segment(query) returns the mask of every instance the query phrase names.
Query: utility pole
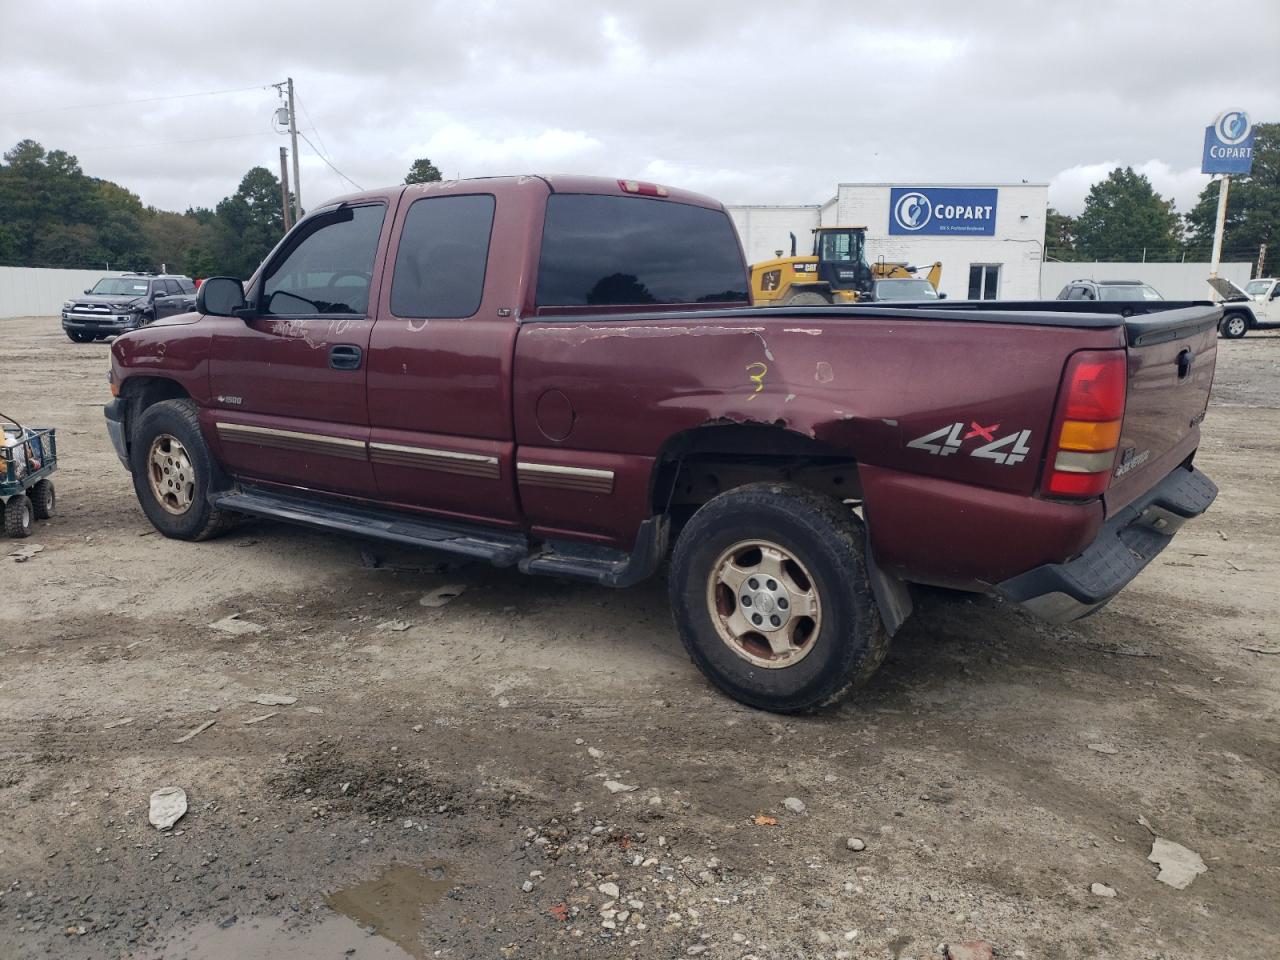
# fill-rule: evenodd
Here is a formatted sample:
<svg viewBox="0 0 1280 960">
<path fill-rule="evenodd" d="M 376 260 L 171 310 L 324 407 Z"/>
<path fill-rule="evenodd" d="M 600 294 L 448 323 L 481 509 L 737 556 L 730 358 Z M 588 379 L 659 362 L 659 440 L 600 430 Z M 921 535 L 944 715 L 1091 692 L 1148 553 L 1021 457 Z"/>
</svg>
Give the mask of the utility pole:
<svg viewBox="0 0 1280 960">
<path fill-rule="evenodd" d="M 1256 276 L 1260 278 L 1264 276 L 1265 257 L 1267 250 L 1267 243 L 1261 243 L 1260 245 L 1257 266 L 1257 272 Z"/>
<path fill-rule="evenodd" d="M 292 223 L 289 205 L 289 180 L 287 156 L 287 149 L 283 146 L 279 148 L 282 209 L 284 229 L 286 233 L 291 229 Z"/>
<path fill-rule="evenodd" d="M 1218 275 L 1227 208 L 1227 203 L 1230 181 L 1230 174 L 1222 174 L 1220 182 L 1220 189 L 1217 209 L 1216 224 L 1211 257 L 1211 268 L 1210 277 L 1215 279 Z"/>
<path fill-rule="evenodd" d="M 295 107 L 294 86 L 292 78 L 287 77 L 287 99 L 292 151 L 294 203 L 294 222 L 300 220 L 302 216 L 300 189 L 300 177 L 298 151 L 297 116 Z"/>
</svg>

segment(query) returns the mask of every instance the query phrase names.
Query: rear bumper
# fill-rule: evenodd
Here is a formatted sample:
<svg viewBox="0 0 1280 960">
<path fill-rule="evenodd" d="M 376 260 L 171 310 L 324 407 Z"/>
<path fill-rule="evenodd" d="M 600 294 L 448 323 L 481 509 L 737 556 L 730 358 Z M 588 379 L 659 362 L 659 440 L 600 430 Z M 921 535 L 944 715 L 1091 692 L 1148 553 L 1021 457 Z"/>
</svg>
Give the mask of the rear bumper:
<svg viewBox="0 0 1280 960">
<path fill-rule="evenodd" d="M 1079 556 L 1067 562 L 1043 565 L 999 583 L 995 592 L 1046 620 L 1060 624 L 1083 617 L 1105 604 L 1123 588 L 1171 541 L 1173 535 L 1186 521 L 1204 513 L 1217 496 L 1217 487 L 1206 475 L 1192 467 L 1179 466 L 1155 487 L 1107 520 L 1094 541 Z"/>
<path fill-rule="evenodd" d="M 104 406 L 104 414 L 106 419 L 107 429 L 117 456 L 126 470 L 130 470 L 130 466 L 127 445 L 125 436 L 124 413 L 124 406 L 118 398 L 114 398 Z"/>
</svg>

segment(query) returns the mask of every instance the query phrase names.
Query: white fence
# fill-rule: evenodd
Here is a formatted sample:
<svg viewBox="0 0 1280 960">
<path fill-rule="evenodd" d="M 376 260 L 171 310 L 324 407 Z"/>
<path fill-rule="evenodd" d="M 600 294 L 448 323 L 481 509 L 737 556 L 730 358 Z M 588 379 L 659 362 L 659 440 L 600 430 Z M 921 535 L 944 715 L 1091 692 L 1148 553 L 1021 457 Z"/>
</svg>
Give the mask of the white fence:
<svg viewBox="0 0 1280 960">
<path fill-rule="evenodd" d="M 1050 261 L 1043 263 L 1041 271 L 1041 297 L 1047 299 L 1055 298 L 1065 285 L 1076 279 L 1111 280 L 1137 280 L 1150 284 L 1168 300 L 1195 300 L 1218 299 L 1207 281 L 1210 271 L 1209 263 L 1154 263 L 1062 262 Z M 1220 263 L 1219 274 L 1242 286 L 1251 278 L 1252 263 Z"/>
<path fill-rule="evenodd" d="M 119 272 L 85 270 L 9 267 L 0 267 L 0 318 L 23 316 L 43 316 L 58 315 L 65 300 L 80 294 L 104 276 L 120 276 Z"/>
</svg>

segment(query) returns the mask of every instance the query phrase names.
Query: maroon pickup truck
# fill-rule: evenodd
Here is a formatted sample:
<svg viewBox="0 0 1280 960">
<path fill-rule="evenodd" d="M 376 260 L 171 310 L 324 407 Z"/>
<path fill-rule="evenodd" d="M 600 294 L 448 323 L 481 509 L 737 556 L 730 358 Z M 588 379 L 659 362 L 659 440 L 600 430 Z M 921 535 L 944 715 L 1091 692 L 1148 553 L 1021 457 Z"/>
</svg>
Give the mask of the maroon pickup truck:
<svg viewBox="0 0 1280 960">
<path fill-rule="evenodd" d="M 147 516 L 165 536 L 200 541 L 246 514 L 445 551 L 527 571 L 625 587 L 653 574 L 670 555 L 669 592 L 679 632 L 694 662 L 727 694 L 760 708 L 796 712 L 830 702 L 872 674 L 911 607 L 909 583 L 997 594 L 1055 622 L 1081 617 L 1109 601 L 1217 491 L 1192 464 L 1211 387 L 1221 309 L 1209 303 L 961 302 L 752 309 L 741 244 L 722 205 L 699 195 L 635 181 L 528 176 L 396 187 L 331 201 L 295 225 L 249 282 L 214 277 L 200 287 L 197 310 L 122 336 L 113 343 L 108 429 Z"/>
</svg>

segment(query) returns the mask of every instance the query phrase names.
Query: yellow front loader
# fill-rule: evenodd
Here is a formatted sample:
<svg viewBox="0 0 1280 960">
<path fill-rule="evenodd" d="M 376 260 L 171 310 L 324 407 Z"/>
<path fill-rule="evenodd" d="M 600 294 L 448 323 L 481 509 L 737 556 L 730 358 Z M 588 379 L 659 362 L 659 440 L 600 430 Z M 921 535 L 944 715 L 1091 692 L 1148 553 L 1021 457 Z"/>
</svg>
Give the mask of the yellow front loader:
<svg viewBox="0 0 1280 960">
<path fill-rule="evenodd" d="M 866 226 L 820 227 L 814 230 L 813 254 L 809 256 L 796 256 L 794 234 L 791 256 L 774 258 L 751 266 L 751 292 L 754 305 L 804 306 L 854 303 L 870 291 L 873 280 L 888 278 L 912 278 L 917 269 L 904 264 L 879 261 L 873 266 L 867 263 L 865 254 Z M 927 278 L 936 290 L 941 277 L 941 262 L 932 265 Z"/>
</svg>

